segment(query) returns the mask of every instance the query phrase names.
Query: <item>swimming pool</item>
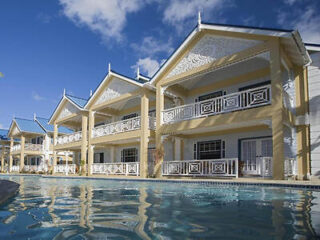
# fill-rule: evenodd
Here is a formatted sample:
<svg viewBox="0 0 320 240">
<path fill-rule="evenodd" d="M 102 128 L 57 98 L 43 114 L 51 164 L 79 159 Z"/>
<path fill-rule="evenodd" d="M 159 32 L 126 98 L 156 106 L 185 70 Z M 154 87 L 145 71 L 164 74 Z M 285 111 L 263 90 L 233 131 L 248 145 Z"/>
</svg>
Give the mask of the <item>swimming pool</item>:
<svg viewBox="0 0 320 240">
<path fill-rule="evenodd" d="M 290 189 L 275 187 L 220 185 L 212 184 L 208 185 L 198 184 L 175 183 L 136 182 L 109 180 L 65 179 L 52 179 L 33 176 L 22 177 L 14 176 L 1 176 L 0 179 L 7 179 L 18 182 L 21 186 L 18 195 L 6 204 L 0 207 L 0 239 L 127 239 L 278 239 L 316 239 L 320 231 L 320 192 L 301 189 Z"/>
</svg>

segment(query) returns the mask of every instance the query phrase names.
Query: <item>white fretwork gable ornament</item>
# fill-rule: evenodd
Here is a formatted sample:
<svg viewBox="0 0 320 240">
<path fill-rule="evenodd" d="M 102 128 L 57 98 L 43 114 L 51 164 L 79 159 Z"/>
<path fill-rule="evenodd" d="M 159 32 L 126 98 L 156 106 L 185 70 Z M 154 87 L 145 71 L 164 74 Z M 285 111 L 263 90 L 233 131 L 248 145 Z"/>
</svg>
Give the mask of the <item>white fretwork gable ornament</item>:
<svg viewBox="0 0 320 240">
<path fill-rule="evenodd" d="M 178 64 L 174 68 L 166 77 L 169 78 L 182 73 L 189 71 L 193 69 L 212 62 L 216 60 L 221 58 L 257 45 L 260 41 L 240 39 L 233 38 L 227 37 L 216 36 L 207 34 L 202 38 Z"/>
</svg>

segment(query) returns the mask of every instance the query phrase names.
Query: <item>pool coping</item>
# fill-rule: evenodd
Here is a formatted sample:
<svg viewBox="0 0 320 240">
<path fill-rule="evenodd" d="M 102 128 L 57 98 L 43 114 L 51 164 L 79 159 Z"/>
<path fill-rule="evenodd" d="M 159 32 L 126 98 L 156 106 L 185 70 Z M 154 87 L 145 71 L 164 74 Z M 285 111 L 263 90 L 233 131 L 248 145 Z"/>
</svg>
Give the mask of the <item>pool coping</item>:
<svg viewBox="0 0 320 240">
<path fill-rule="evenodd" d="M 246 186 L 261 186 L 278 187 L 299 188 L 315 190 L 320 190 L 320 181 L 306 181 L 284 180 L 256 179 L 245 178 L 233 179 L 182 179 L 160 178 L 150 178 L 128 177 L 124 177 L 104 176 L 100 175 L 96 176 L 92 176 L 60 175 L 50 175 L 28 174 L 0 174 L 1 177 L 2 175 L 9 176 L 36 176 L 44 178 L 67 179 L 77 179 L 100 180 L 127 181 L 147 182 L 168 183 L 183 183 L 194 184 L 217 185 L 223 185 Z"/>
</svg>

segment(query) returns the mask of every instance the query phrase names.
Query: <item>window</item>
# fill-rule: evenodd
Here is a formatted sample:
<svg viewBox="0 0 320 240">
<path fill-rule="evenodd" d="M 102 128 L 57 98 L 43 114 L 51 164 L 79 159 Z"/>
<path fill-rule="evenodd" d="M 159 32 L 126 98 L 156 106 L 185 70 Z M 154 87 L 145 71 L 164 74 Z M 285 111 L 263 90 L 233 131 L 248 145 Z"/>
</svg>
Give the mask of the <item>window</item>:
<svg viewBox="0 0 320 240">
<path fill-rule="evenodd" d="M 150 110 L 148 115 L 150 116 L 148 117 L 156 117 L 156 110 L 154 109 L 155 110 Z"/>
<path fill-rule="evenodd" d="M 213 140 L 215 141 L 198 142 L 195 144 L 194 145 L 194 159 L 202 160 L 203 159 L 216 159 L 225 158 L 225 141 L 219 140 Z"/>
<path fill-rule="evenodd" d="M 219 97 L 223 95 L 222 93 L 223 93 L 222 91 L 219 91 L 211 93 L 205 95 L 199 96 L 197 100 L 195 101 L 203 101 Z"/>
<path fill-rule="evenodd" d="M 269 81 L 260 82 L 260 83 L 253 84 L 243 87 L 239 88 L 239 91 L 243 91 L 255 88 L 260 87 L 271 84 L 271 83 L 270 79 Z"/>
<path fill-rule="evenodd" d="M 137 113 L 133 113 L 133 114 L 126 115 L 122 117 L 122 120 L 125 120 L 137 117 L 138 116 Z"/>
<path fill-rule="evenodd" d="M 137 148 L 130 148 L 126 149 L 123 149 L 121 152 L 121 162 L 137 162 L 138 160 L 138 152 Z"/>
<path fill-rule="evenodd" d="M 104 153 L 94 153 L 94 163 L 104 163 Z"/>
</svg>

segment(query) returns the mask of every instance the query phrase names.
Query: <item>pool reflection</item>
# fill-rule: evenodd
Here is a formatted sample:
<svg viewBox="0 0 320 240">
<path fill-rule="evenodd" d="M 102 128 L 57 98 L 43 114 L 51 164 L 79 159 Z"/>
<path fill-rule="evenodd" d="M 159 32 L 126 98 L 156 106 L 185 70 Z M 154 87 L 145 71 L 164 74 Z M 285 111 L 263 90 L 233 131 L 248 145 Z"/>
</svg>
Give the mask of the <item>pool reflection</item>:
<svg viewBox="0 0 320 240">
<path fill-rule="evenodd" d="M 46 179 L 35 177 L 10 177 L 21 185 L 18 196 L 0 209 L 0 239 L 27 239 L 93 239 L 207 239 L 211 238 L 238 239 L 316 239 L 320 232 L 320 193 L 316 191 L 311 191 L 277 188 L 245 187 L 233 186 L 215 186 L 175 184 L 119 182 L 115 181 Z"/>
</svg>

